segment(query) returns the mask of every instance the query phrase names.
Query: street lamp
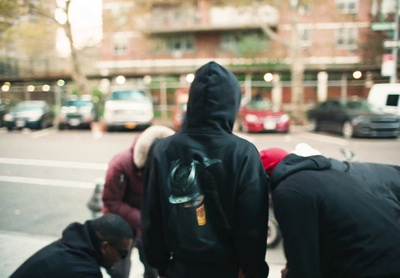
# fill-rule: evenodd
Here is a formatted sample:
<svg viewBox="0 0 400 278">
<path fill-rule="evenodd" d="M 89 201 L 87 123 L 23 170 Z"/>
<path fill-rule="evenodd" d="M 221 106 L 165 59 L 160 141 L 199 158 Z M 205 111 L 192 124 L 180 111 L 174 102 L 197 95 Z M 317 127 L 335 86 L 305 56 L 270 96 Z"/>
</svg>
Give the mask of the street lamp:
<svg viewBox="0 0 400 278">
<path fill-rule="evenodd" d="M 150 75 L 145 75 L 143 78 L 144 85 L 145 83 L 147 85 L 151 83 L 152 79 Z"/>
<path fill-rule="evenodd" d="M 186 80 L 188 83 L 192 83 L 194 81 L 195 75 L 192 73 L 186 75 Z"/>
<path fill-rule="evenodd" d="M 271 82 L 273 79 L 273 74 L 271 73 L 266 73 L 264 76 L 264 80 L 267 82 Z"/>
<path fill-rule="evenodd" d="M 33 92 L 35 90 L 35 86 L 31 85 L 28 85 L 27 88 L 28 93 L 29 92 Z"/>
<path fill-rule="evenodd" d="M 360 79 L 362 76 L 362 72 L 357 70 L 358 71 L 354 71 L 353 74 L 353 78 L 358 79 Z"/>
<path fill-rule="evenodd" d="M 59 79 L 57 82 L 57 85 L 61 87 L 65 85 L 65 81 L 63 79 Z"/>
<path fill-rule="evenodd" d="M 1 89 L 3 92 L 8 92 L 10 88 L 10 83 L 9 82 L 5 82 L 3 86 L 2 85 Z"/>
<path fill-rule="evenodd" d="M 124 76 L 120 75 L 116 77 L 116 83 L 119 85 L 121 85 L 125 83 L 126 79 Z"/>
<path fill-rule="evenodd" d="M 50 90 L 50 86 L 46 84 L 42 86 L 42 89 L 44 92 L 48 92 Z"/>
</svg>

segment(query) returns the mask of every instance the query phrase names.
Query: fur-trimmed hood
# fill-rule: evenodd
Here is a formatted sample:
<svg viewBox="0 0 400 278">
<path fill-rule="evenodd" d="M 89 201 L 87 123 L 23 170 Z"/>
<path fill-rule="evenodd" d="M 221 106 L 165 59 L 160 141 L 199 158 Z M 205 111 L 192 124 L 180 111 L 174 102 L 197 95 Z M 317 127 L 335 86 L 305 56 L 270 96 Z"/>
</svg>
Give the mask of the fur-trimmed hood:
<svg viewBox="0 0 400 278">
<path fill-rule="evenodd" d="M 134 147 L 133 156 L 133 161 L 136 167 L 141 168 L 146 164 L 147 159 L 149 150 L 153 142 L 157 139 L 161 139 L 169 136 L 174 134 L 175 132 L 171 129 L 167 127 L 154 125 L 148 128 L 140 134 L 138 138 Z"/>
</svg>

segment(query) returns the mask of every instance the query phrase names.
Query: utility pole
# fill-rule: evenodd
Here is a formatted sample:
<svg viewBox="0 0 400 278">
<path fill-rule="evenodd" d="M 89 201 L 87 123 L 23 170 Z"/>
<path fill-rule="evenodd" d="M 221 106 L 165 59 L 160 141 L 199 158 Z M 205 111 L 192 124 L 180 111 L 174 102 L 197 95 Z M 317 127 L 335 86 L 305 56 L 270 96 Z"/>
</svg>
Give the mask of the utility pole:
<svg viewBox="0 0 400 278">
<path fill-rule="evenodd" d="M 398 53 L 398 48 L 397 46 L 392 49 L 392 53 L 394 62 L 394 67 L 393 72 L 390 79 L 390 83 L 396 83 L 397 81 L 397 73 Z M 399 12 L 398 14 L 399 6 L 399 0 L 396 0 L 395 17 L 394 39 L 395 42 L 397 42 L 399 38 Z"/>
</svg>

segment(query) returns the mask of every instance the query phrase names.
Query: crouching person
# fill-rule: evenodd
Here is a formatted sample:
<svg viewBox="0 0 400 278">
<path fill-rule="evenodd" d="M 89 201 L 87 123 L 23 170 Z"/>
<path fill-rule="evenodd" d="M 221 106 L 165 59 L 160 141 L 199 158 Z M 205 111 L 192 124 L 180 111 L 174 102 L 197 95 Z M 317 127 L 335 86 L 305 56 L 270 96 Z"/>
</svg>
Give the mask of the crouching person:
<svg viewBox="0 0 400 278">
<path fill-rule="evenodd" d="M 127 256 L 132 244 L 133 239 L 132 230 L 123 218 L 114 214 L 108 214 L 94 220 L 87 221 L 83 224 L 77 223 L 72 223 L 64 230 L 60 239 L 50 244 L 37 252 L 29 258 L 12 274 L 10 278 L 24 278 L 28 277 L 43 278 L 55 277 L 60 278 L 67 278 L 82 277 L 91 278 L 102 277 L 100 266 L 106 269 L 111 269 L 115 263 Z"/>
</svg>

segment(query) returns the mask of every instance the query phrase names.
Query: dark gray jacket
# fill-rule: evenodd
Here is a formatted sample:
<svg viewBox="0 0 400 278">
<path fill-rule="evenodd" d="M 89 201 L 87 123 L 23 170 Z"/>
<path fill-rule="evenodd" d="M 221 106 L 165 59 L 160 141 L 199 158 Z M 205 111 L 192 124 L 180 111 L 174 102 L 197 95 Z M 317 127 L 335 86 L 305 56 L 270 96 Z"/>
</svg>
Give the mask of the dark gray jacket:
<svg viewBox="0 0 400 278">
<path fill-rule="evenodd" d="M 271 177 L 274 211 L 283 235 L 285 252 L 288 262 L 289 273 L 286 278 L 301 277 L 307 278 L 330 277 L 373 277 L 377 278 L 390 277 L 400 277 L 400 247 L 399 203 L 400 172 L 397 166 L 362 163 L 353 163 L 347 164 L 334 160 L 330 160 L 322 156 L 302 157 L 291 154 L 284 158 L 276 167 Z"/>
</svg>

